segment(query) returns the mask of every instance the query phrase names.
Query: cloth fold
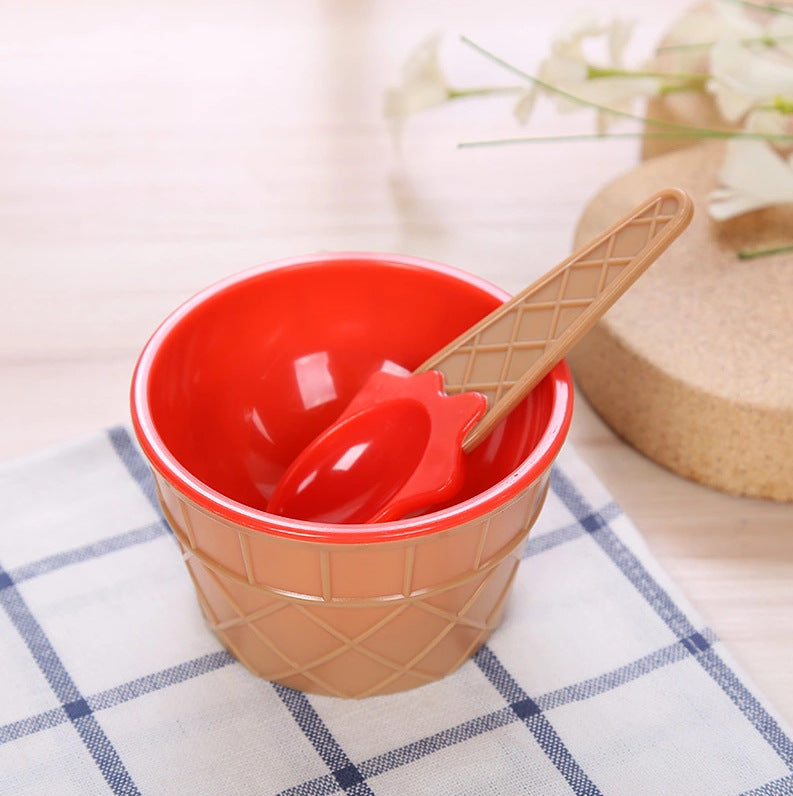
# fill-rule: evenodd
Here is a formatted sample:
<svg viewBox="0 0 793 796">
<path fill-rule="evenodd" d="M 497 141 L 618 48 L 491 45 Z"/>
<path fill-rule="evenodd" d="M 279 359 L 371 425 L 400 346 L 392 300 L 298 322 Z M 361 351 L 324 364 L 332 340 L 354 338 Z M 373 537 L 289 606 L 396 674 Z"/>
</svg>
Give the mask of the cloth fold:
<svg viewBox="0 0 793 796">
<path fill-rule="evenodd" d="M 632 523 L 568 443 L 554 467 L 548 498 L 519 568 L 504 623 L 475 657 L 445 679 L 409 692 L 354 701 L 304 694 L 255 678 L 225 652 L 204 624 L 176 544 L 160 513 L 149 471 L 127 427 L 118 427 L 68 446 L 0 464 L 0 793 L 17 794 L 399 794 L 793 794 L 793 741 L 790 731 L 657 564 Z"/>
</svg>

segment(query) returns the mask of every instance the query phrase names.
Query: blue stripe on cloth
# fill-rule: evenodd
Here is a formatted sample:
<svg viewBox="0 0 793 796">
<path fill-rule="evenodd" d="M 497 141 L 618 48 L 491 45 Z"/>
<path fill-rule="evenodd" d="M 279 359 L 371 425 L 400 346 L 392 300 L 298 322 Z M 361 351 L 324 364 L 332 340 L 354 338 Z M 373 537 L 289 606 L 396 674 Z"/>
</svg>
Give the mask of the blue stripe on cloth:
<svg viewBox="0 0 793 796">
<path fill-rule="evenodd" d="M 617 536 L 604 519 L 598 517 L 570 479 L 557 467 L 551 472 L 551 488 L 588 531 L 593 539 L 626 577 L 658 615 L 679 638 L 688 638 L 693 648 L 697 648 L 696 632 L 690 621 L 667 593 L 655 580 L 635 555 Z M 695 658 L 790 769 L 793 772 L 793 741 L 732 671 L 713 650 L 707 648 L 700 654 L 696 654 Z"/>
<path fill-rule="evenodd" d="M 523 558 L 528 558 L 579 538 L 587 533 L 584 522 L 579 521 L 570 524 L 536 536 L 530 536 L 523 554 Z M 618 516 L 623 512 L 617 503 L 610 502 L 601 509 L 599 516 L 609 522 Z M 591 524 L 591 520 L 586 520 L 587 524 Z"/>
<path fill-rule="evenodd" d="M 528 728 L 546 755 L 556 767 L 571 787 L 574 793 L 584 796 L 592 796 L 601 793 L 573 757 L 540 707 L 520 686 L 489 648 L 485 645 L 476 654 L 473 659 L 487 678 L 509 704 L 512 709 Z"/>
<path fill-rule="evenodd" d="M 786 764 L 789 770 L 793 771 L 793 740 L 782 729 L 777 722 L 751 693 L 727 664 L 712 649 L 695 658 L 727 694 L 733 702 Z"/>
<path fill-rule="evenodd" d="M 361 762 L 357 767 L 367 780 L 396 768 L 415 762 L 442 749 L 467 741 L 485 733 L 521 720 L 520 710 L 516 711 L 510 705 L 499 709 Z M 684 659 L 693 654 L 694 645 L 687 639 L 683 639 L 603 675 L 541 695 L 533 701 L 544 712 L 572 702 L 585 700 L 611 690 L 651 672 Z M 338 784 L 330 774 L 293 786 L 279 796 L 324 796 L 338 791 Z M 711 630 L 706 629 L 697 635 L 709 644 L 716 640 Z"/>
<path fill-rule="evenodd" d="M 509 705 L 500 709 L 467 721 L 454 727 L 444 730 L 363 762 L 359 767 L 363 774 L 369 778 L 417 760 L 436 752 L 516 722 L 518 717 Z"/>
<path fill-rule="evenodd" d="M 23 640 L 45 678 L 60 702 L 63 709 L 110 787 L 115 794 L 139 794 L 138 790 L 115 749 L 77 688 L 40 625 L 35 618 L 8 574 L 0 566 L 0 579 L 6 586 L 0 590 L 0 603 Z"/>
<path fill-rule="evenodd" d="M 745 792 L 740 796 L 791 796 L 793 793 L 793 776 L 786 776 Z"/>
<path fill-rule="evenodd" d="M 149 542 L 169 533 L 168 525 L 162 520 L 102 540 L 46 557 L 11 570 L 9 574 L 14 583 L 19 583 L 57 570 L 67 566 L 103 556 L 137 545 Z"/>
<path fill-rule="evenodd" d="M 410 763 L 415 762 L 436 752 L 518 721 L 517 716 L 509 705 L 496 711 L 467 721 L 454 727 L 444 730 L 365 761 L 357 767 L 367 780 Z M 332 775 L 325 775 L 285 790 L 278 796 L 326 796 L 338 791 L 338 784 Z"/>
<path fill-rule="evenodd" d="M 145 695 L 187 681 L 238 662 L 226 651 L 217 651 L 149 675 L 144 676 L 115 687 L 84 698 L 84 702 L 93 714 L 108 709 Z M 13 741 L 19 738 L 49 729 L 70 720 L 69 710 L 64 705 L 21 720 L 0 726 L 0 745 Z"/>
<path fill-rule="evenodd" d="M 0 726 L 0 745 L 58 726 L 68 720 L 65 711 L 61 706 L 35 715 Z"/>
<path fill-rule="evenodd" d="M 236 659 L 223 649 L 149 675 L 144 676 L 86 698 L 93 712 L 104 710 L 140 697 L 215 671 L 230 665 L 238 665 Z"/>
<path fill-rule="evenodd" d="M 342 790 L 355 796 L 373 795 L 361 772 L 350 760 L 312 705 L 305 694 L 274 683 L 273 686 L 276 692 L 305 735 L 329 769 L 337 784 Z"/>
<path fill-rule="evenodd" d="M 536 701 L 542 710 L 547 711 L 568 703 L 585 700 L 614 689 L 654 671 L 703 651 L 687 637 L 616 669 L 573 685 L 563 687 L 538 697 Z M 705 630 L 695 634 L 708 647 L 717 640 L 711 630 Z"/>
<path fill-rule="evenodd" d="M 161 513 L 154 480 L 147 462 L 140 454 L 136 445 L 130 436 L 126 428 L 122 426 L 117 426 L 107 430 L 107 435 L 116 453 L 133 479 L 138 485 L 157 513 Z"/>
</svg>

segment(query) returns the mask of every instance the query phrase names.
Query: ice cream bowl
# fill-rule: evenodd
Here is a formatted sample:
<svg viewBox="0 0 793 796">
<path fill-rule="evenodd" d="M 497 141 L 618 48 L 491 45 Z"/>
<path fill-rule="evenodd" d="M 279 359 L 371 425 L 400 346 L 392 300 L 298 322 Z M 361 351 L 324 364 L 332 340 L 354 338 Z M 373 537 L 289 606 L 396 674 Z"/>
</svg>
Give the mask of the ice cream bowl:
<svg viewBox="0 0 793 796">
<path fill-rule="evenodd" d="M 561 361 L 538 386 L 467 459 L 465 484 L 455 500 L 420 516 L 384 523 L 349 525 L 304 522 L 267 513 L 267 500 L 281 474 L 304 446 L 337 417 L 366 378 L 377 369 L 409 371 L 509 297 L 500 289 L 470 274 L 426 260 L 387 254 L 337 253 L 283 260 L 239 273 L 201 291 L 166 318 L 144 347 L 132 378 L 131 405 L 135 434 L 151 466 L 162 510 L 179 543 L 206 622 L 224 646 L 256 675 L 295 689 L 343 697 L 361 697 L 409 689 L 447 676 L 478 650 L 501 621 L 512 582 L 530 530 L 542 508 L 552 464 L 565 438 L 571 417 L 573 389 L 567 364 Z"/>
</svg>

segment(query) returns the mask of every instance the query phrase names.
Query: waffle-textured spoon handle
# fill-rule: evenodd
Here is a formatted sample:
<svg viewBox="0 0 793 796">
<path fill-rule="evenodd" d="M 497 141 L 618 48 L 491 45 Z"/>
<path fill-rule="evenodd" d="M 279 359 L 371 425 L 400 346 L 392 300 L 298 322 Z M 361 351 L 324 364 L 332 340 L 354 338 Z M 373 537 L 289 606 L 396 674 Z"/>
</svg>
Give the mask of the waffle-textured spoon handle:
<svg viewBox="0 0 793 796">
<path fill-rule="evenodd" d="M 591 328 L 595 323 L 678 236 L 690 222 L 693 212 L 693 203 L 685 191 L 669 187 L 653 195 L 523 291 L 501 306 L 421 365 L 416 371 L 437 370 L 443 374 L 446 394 L 474 391 L 484 394 L 488 401 L 488 410 L 465 439 L 464 450 L 471 451 L 513 409 L 544 376 Z"/>
</svg>

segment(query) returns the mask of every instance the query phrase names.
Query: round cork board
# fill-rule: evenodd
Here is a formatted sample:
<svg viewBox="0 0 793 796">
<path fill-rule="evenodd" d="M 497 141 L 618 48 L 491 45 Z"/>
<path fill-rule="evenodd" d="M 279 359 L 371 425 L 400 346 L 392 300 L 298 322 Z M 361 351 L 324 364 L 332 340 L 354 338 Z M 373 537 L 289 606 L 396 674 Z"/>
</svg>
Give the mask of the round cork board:
<svg viewBox="0 0 793 796">
<path fill-rule="evenodd" d="M 710 142 L 652 158 L 605 187 L 585 209 L 575 234 L 578 247 L 649 194 L 665 186 L 679 186 L 690 192 L 696 207 L 693 223 L 568 356 L 579 387 L 597 412 L 624 439 L 652 459 L 684 477 L 733 493 L 793 502 L 793 253 L 748 260 L 738 259 L 738 250 L 789 243 L 793 238 L 793 206 L 765 209 L 719 225 L 707 216 L 707 195 L 714 187 L 722 153 L 721 144 Z"/>
</svg>

